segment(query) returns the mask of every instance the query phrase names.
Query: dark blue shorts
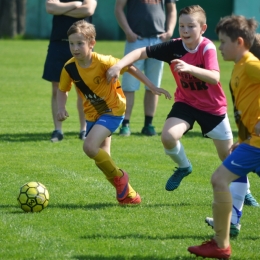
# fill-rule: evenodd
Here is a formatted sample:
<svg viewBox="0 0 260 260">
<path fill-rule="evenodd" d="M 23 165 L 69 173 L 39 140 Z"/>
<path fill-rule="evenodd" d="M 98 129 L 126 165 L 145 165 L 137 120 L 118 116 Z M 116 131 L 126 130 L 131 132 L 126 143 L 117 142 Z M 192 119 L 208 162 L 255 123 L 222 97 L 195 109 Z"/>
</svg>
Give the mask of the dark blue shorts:
<svg viewBox="0 0 260 260">
<path fill-rule="evenodd" d="M 256 172 L 260 177 L 260 171 L 259 173 L 260 165 L 260 149 L 242 142 L 223 162 L 223 165 L 230 171 L 235 174 L 241 176 L 245 176 L 250 172 Z"/>
<path fill-rule="evenodd" d="M 44 69 L 42 78 L 48 81 L 53 82 L 59 82 L 60 80 L 60 76 L 62 69 L 64 65 L 72 56 L 72 55 L 69 48 L 69 42 L 67 41 L 54 41 L 56 42 L 51 42 L 49 43 L 47 55 L 46 60 L 44 65 Z"/>
</svg>

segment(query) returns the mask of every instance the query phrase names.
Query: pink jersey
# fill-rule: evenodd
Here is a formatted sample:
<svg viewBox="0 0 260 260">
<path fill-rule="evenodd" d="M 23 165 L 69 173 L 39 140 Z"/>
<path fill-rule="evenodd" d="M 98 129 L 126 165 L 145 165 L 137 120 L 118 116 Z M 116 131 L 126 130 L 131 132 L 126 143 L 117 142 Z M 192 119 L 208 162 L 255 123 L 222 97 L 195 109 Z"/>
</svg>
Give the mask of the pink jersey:
<svg viewBox="0 0 260 260">
<path fill-rule="evenodd" d="M 175 94 L 175 102 L 182 102 L 203 111 L 216 115 L 221 115 L 226 113 L 227 109 L 227 103 L 225 95 L 220 83 L 215 85 L 207 83 L 187 73 L 180 73 L 172 71 L 174 65 L 170 62 L 175 59 L 179 59 L 184 61 L 189 64 L 209 70 L 214 70 L 219 71 L 216 48 L 212 41 L 204 37 L 203 37 L 201 42 L 196 49 L 191 51 L 186 48 L 180 38 L 174 39 L 167 42 L 152 46 L 147 47 L 146 51 L 149 58 L 153 58 L 167 62 L 169 64 L 177 86 Z"/>
</svg>

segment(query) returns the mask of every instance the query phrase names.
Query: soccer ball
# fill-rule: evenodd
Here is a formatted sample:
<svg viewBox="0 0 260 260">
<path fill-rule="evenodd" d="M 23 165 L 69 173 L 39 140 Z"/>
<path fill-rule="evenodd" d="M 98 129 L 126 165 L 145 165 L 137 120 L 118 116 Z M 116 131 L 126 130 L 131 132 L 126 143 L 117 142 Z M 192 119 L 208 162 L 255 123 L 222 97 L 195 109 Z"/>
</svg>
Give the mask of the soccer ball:
<svg viewBox="0 0 260 260">
<path fill-rule="evenodd" d="M 44 185 L 39 182 L 29 182 L 21 186 L 19 194 L 17 199 L 18 201 L 19 206 L 26 212 L 38 212 L 42 211 L 45 207 L 47 207 L 49 200 L 49 193 L 47 189 Z"/>
</svg>

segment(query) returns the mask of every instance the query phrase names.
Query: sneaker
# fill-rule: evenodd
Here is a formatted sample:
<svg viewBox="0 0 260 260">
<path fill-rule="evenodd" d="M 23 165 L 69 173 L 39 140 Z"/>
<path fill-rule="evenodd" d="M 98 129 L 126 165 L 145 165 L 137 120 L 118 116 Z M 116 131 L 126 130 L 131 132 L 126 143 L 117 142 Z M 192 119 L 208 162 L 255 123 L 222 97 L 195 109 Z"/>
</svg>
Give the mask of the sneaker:
<svg viewBox="0 0 260 260">
<path fill-rule="evenodd" d="M 58 142 L 62 140 L 63 138 L 63 134 L 58 130 L 56 130 L 52 132 L 51 138 L 51 142 Z"/>
<path fill-rule="evenodd" d="M 131 132 L 129 126 L 122 126 L 120 129 L 119 135 L 122 136 L 130 136 L 131 134 Z"/>
<path fill-rule="evenodd" d="M 210 258 L 225 259 L 229 259 L 229 258 L 231 254 L 231 249 L 230 245 L 226 248 L 225 249 L 219 248 L 217 244 L 214 239 L 211 239 L 211 240 L 203 242 L 200 246 L 192 246 L 188 248 L 188 250 L 189 252 L 198 256 Z"/>
<path fill-rule="evenodd" d="M 251 193 L 250 193 L 246 195 L 244 201 L 244 205 L 252 206 L 257 207 L 259 207 L 259 204 L 256 200 Z"/>
<path fill-rule="evenodd" d="M 141 133 L 147 136 L 152 136 L 157 135 L 156 130 L 155 132 L 155 127 L 151 125 L 147 126 L 144 126 L 142 129 Z"/>
<path fill-rule="evenodd" d="M 124 175 L 120 177 L 118 176 L 114 177 L 114 183 L 116 190 L 117 196 L 117 200 L 120 202 L 124 200 L 127 196 L 129 193 L 129 188 L 128 184 L 129 178 L 128 174 L 125 171 L 121 170 L 123 174 Z"/>
<path fill-rule="evenodd" d="M 168 191 L 172 191 L 178 188 L 183 178 L 189 175 L 192 171 L 192 165 L 188 166 L 190 167 L 182 168 L 176 168 L 175 172 L 174 173 L 168 180 L 166 184 L 165 189 Z"/>
<path fill-rule="evenodd" d="M 230 237 L 236 237 L 238 236 L 240 232 L 241 226 L 239 223 L 235 224 L 232 224 L 231 222 L 230 229 Z M 214 228 L 214 219 L 209 217 L 206 217 L 205 222 L 209 225 L 207 226 L 212 226 L 210 227 Z"/>
<path fill-rule="evenodd" d="M 86 139 L 86 131 L 84 130 L 80 132 L 79 135 L 79 139 L 84 140 Z"/>
<path fill-rule="evenodd" d="M 141 198 L 139 194 L 137 192 L 136 195 L 134 198 L 126 197 L 124 200 L 120 200 L 119 203 L 121 205 L 131 204 L 132 205 L 137 205 L 141 203 Z"/>
</svg>

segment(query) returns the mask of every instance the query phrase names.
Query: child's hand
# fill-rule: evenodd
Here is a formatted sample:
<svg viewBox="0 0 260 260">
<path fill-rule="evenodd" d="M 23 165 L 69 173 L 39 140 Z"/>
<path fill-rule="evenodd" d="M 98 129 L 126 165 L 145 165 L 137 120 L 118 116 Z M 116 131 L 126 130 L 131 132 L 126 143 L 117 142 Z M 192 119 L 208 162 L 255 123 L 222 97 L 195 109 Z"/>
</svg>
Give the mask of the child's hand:
<svg viewBox="0 0 260 260">
<path fill-rule="evenodd" d="M 169 101 L 172 97 L 168 91 L 162 88 L 155 88 L 151 89 L 151 90 L 154 95 L 158 95 L 161 96 L 161 94 L 164 94 L 166 99 L 169 99 Z"/>
<path fill-rule="evenodd" d="M 116 82 L 118 79 L 120 75 L 120 68 L 116 65 L 115 65 L 111 67 L 107 70 L 106 75 L 107 83 L 109 84 L 113 78 L 113 82 Z"/>
<path fill-rule="evenodd" d="M 174 64 L 174 71 L 177 72 L 190 72 L 190 67 L 192 66 L 183 61 L 178 59 L 175 59 L 171 61 L 171 64 Z"/>
<path fill-rule="evenodd" d="M 64 109 L 59 109 L 57 115 L 57 120 L 59 121 L 63 121 L 67 119 L 68 116 L 69 118 L 69 116 L 68 112 Z"/>
</svg>

